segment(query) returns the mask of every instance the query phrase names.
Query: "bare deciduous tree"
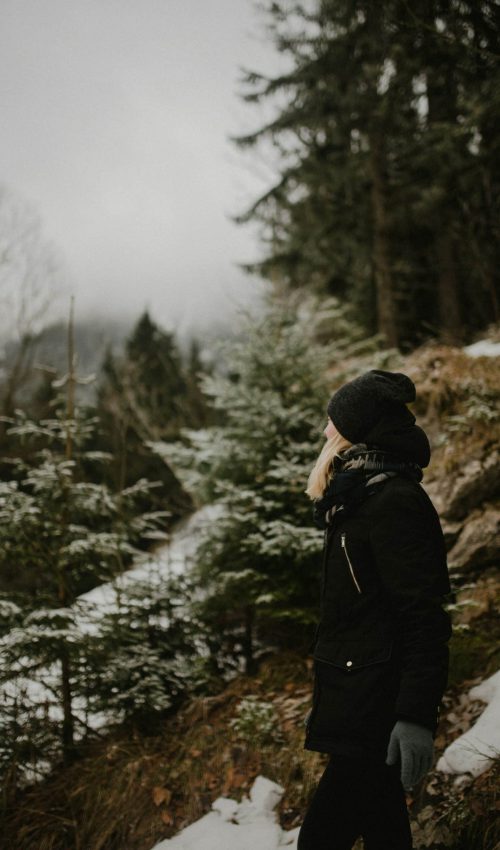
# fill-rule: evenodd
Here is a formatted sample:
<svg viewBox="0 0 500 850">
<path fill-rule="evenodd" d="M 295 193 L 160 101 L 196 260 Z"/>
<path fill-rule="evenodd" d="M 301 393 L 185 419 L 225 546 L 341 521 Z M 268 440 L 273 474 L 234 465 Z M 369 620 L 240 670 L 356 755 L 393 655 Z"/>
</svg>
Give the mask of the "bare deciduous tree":
<svg viewBox="0 0 500 850">
<path fill-rule="evenodd" d="M 36 211 L 5 186 L 0 184 L 0 408 L 4 414 L 9 415 L 15 407 L 16 393 L 28 376 L 32 365 L 33 343 L 47 321 L 56 317 L 61 297 L 65 291 L 65 272 L 62 257 L 54 245 L 44 237 L 40 219 Z"/>
</svg>

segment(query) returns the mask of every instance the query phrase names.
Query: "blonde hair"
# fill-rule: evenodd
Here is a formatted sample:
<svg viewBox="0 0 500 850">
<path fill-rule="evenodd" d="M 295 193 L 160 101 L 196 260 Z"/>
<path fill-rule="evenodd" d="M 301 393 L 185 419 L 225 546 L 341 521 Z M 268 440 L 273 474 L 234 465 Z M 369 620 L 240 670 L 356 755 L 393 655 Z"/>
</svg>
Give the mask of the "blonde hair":
<svg viewBox="0 0 500 850">
<path fill-rule="evenodd" d="M 334 456 L 353 445 L 338 432 L 326 441 L 318 458 L 314 466 L 309 475 L 307 485 L 305 492 L 311 499 L 317 499 L 321 497 L 328 482 L 332 476 L 332 463 Z"/>
</svg>

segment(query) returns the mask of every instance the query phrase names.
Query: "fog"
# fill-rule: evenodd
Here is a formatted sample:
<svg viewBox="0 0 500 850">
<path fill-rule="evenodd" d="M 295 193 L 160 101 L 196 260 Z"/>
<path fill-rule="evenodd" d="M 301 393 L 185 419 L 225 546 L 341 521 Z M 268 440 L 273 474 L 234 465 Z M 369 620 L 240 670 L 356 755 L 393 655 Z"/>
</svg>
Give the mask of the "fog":
<svg viewBox="0 0 500 850">
<path fill-rule="evenodd" d="M 264 37 L 262 20 L 249 0 L 9 0 L 3 0 L 0 9 L 0 93 L 3 120 L 0 142 L 0 181 L 36 210 L 43 224 L 44 237 L 53 242 L 62 256 L 67 288 L 60 307 L 64 312 L 69 292 L 74 292 L 76 317 L 112 315 L 132 317 L 147 307 L 156 321 L 182 331 L 204 328 L 221 321 L 231 323 L 238 307 L 254 302 L 263 290 L 262 282 L 241 272 L 236 263 L 256 258 L 260 252 L 254 229 L 238 227 L 229 219 L 267 188 L 273 171 L 264 159 L 239 152 L 227 137 L 258 127 L 263 114 L 239 100 L 241 66 L 264 71 L 276 70 L 279 58 Z"/>
</svg>

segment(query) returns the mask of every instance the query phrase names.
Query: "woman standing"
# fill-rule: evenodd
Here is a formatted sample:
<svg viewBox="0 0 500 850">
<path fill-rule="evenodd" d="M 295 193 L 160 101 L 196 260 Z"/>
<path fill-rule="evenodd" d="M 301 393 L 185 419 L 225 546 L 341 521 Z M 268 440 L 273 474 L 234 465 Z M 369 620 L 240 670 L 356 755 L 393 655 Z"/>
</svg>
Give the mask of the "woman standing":
<svg viewBox="0 0 500 850">
<path fill-rule="evenodd" d="M 307 720 L 304 748 L 330 754 L 330 758 L 311 801 L 299 833 L 298 850 L 350 850 L 358 837 L 363 836 L 365 850 L 407 850 L 413 846 L 404 791 L 415 785 L 431 767 L 440 702 L 447 682 L 450 620 L 443 608 L 443 596 L 450 591 L 444 540 L 438 514 L 420 482 L 430 459 L 429 441 L 406 405 L 415 400 L 415 386 L 405 374 L 373 369 L 342 386 L 328 402 L 327 441 L 309 477 L 307 493 L 314 501 L 315 522 L 325 530 L 321 598 L 321 616 L 313 643 L 314 681 L 312 708 Z"/>
</svg>

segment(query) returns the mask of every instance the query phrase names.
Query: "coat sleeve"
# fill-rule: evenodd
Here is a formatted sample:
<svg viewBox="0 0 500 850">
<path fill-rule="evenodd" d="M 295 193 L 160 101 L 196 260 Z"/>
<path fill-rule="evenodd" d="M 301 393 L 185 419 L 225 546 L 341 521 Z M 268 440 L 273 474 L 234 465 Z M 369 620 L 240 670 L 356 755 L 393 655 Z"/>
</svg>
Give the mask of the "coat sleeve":
<svg viewBox="0 0 500 850">
<path fill-rule="evenodd" d="M 405 482 L 382 493 L 370 530 L 370 540 L 376 567 L 396 623 L 397 650 L 400 654 L 402 666 L 401 682 L 396 707 L 397 717 L 418 723 L 428 728 L 435 734 L 438 722 L 440 703 L 447 683 L 449 658 L 448 641 L 451 636 L 451 624 L 449 614 L 443 609 L 444 595 L 450 591 L 444 539 L 438 516 L 426 493 L 419 486 Z"/>
</svg>

